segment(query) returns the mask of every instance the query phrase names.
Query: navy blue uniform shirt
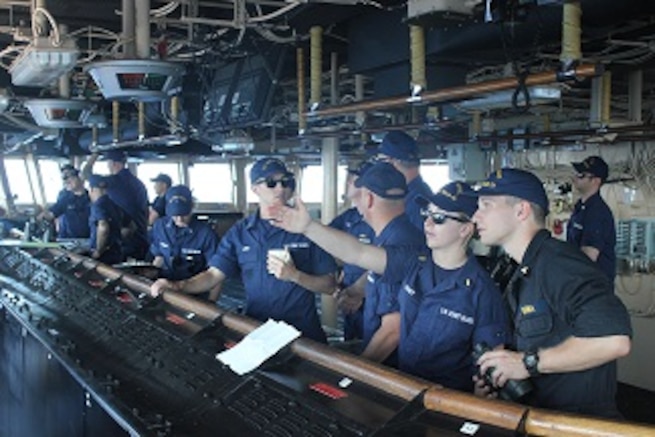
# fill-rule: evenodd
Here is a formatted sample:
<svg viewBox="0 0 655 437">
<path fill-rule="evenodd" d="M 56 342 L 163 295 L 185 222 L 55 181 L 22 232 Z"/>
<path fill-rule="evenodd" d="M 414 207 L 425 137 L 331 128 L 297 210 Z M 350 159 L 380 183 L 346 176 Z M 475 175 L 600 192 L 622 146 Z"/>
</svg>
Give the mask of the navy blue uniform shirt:
<svg viewBox="0 0 655 437">
<path fill-rule="evenodd" d="M 160 218 L 166 216 L 166 202 L 165 195 L 161 195 L 163 196 L 159 196 L 155 197 L 155 198 L 151 204 L 151 206 L 155 212 L 157 212 Z"/>
<path fill-rule="evenodd" d="M 391 313 L 399 312 L 398 295 L 402 278 L 392 281 L 383 281 L 381 275 L 369 271 L 366 286 L 366 299 L 364 305 L 363 340 L 362 348 L 366 347 L 375 333 L 381 326 L 382 317 Z M 392 220 L 375 239 L 373 244 L 380 247 L 393 246 L 407 246 L 417 252 L 425 246 L 425 236 L 413 226 L 406 214 L 401 214 Z M 390 365 L 395 365 L 396 352 L 385 362 Z"/>
<path fill-rule="evenodd" d="M 374 239 L 375 235 L 373 229 L 363 220 L 363 216 L 353 207 L 348 209 L 333 219 L 329 226 L 347 233 L 353 236 L 363 243 L 370 244 Z M 344 315 L 344 340 L 350 340 L 358 338 L 362 338 L 363 330 L 363 314 L 364 304 L 356 312 Z M 350 264 L 343 264 L 343 279 L 340 285 L 345 288 L 356 282 L 365 272 L 365 270 L 357 266 Z"/>
<path fill-rule="evenodd" d="M 386 248 L 387 264 L 384 274 L 385 280 L 403 280 L 399 295 L 401 319 L 401 334 L 399 348 L 399 368 L 406 372 L 438 383 L 450 388 L 471 392 L 473 388 L 472 376 L 478 371 L 472 357 L 473 344 L 485 342 L 492 348 L 500 344 L 511 344 L 512 339 L 509 318 L 501 293 L 489 275 L 480 265 L 474 256 L 470 256 L 462 267 L 452 270 L 445 270 L 434 264 L 429 249 L 418 253 L 391 246 Z"/>
<path fill-rule="evenodd" d="M 89 221 L 90 209 L 90 199 L 87 191 L 85 189 L 83 194 L 78 195 L 68 190 L 63 189 L 59 193 L 56 203 L 49 208 L 50 212 L 58 219 L 58 238 L 88 238 L 90 235 Z"/>
<path fill-rule="evenodd" d="M 216 252 L 218 247 L 218 237 L 210 226 L 193 218 L 187 227 L 179 227 L 174 224 L 172 217 L 164 217 L 155 221 L 152 231 L 152 241 L 150 249 L 153 256 L 162 256 L 164 263 L 162 267 L 161 277 L 177 281 L 187 279 L 203 271 L 207 268 L 209 260 Z"/>
<path fill-rule="evenodd" d="M 127 169 L 125 168 L 116 174 L 109 177 L 109 185 L 107 189 L 107 193 L 112 201 L 123 211 L 123 227 L 128 226 L 131 219 L 136 226 L 135 234 L 125 242 L 124 248 L 125 256 L 130 256 L 139 259 L 143 259 L 148 249 L 147 225 L 148 211 L 148 204 L 147 191 L 143 183 Z"/>
<path fill-rule="evenodd" d="M 280 280 L 266 270 L 268 249 L 288 249 L 297 269 L 307 274 L 319 276 L 335 272 L 336 266 L 334 259 L 304 236 L 290 233 L 274 227 L 267 221 L 260 218 L 258 212 L 241 220 L 231 227 L 221 240 L 218 251 L 210 260 L 210 266 L 216 267 L 228 277 L 241 277 L 246 293 L 245 314 L 258 320 L 265 321 L 269 318 L 285 321 L 298 329 L 307 337 L 317 341 L 327 342 L 317 313 L 314 293 L 292 282 Z"/>
<path fill-rule="evenodd" d="M 533 239 L 527 249 L 522 262 L 511 281 L 506 294 L 513 313 L 515 344 L 517 351 L 533 351 L 558 345 L 571 336 L 585 338 L 632 334 L 630 318 L 625 307 L 612 291 L 613 286 L 584 253 L 569 244 L 552 238 L 547 230 L 541 230 Z M 578 413 L 619 418 L 615 402 L 616 388 L 616 360 L 603 365 L 577 372 L 544 374 L 531 378 L 535 387 L 533 403 L 539 407 Z"/>
<path fill-rule="evenodd" d="M 613 284 L 616 273 L 616 256 L 615 252 L 616 234 L 614 218 L 610 209 L 598 192 L 583 202 L 578 200 L 567 226 L 567 241 L 578 247 L 588 246 L 596 248 L 599 252 L 596 262 L 599 267 L 609 278 Z"/>
<path fill-rule="evenodd" d="M 97 223 L 101 220 L 107 221 L 110 229 L 106 249 L 101 256 L 99 260 L 104 263 L 109 264 L 119 263 L 123 261 L 123 256 L 120 225 L 122 212 L 107 195 L 103 195 L 91 204 L 89 221 L 88 224 L 90 231 L 90 246 L 91 250 L 95 250 L 97 241 Z"/>
<path fill-rule="evenodd" d="M 429 199 L 432 197 L 433 193 L 432 189 L 424 182 L 421 176 L 419 176 L 407 184 L 408 193 L 405 199 L 405 212 L 411 222 L 419 231 L 423 232 L 424 228 L 424 222 L 425 218 L 420 214 L 420 206 L 416 203 L 416 199 L 419 195 Z"/>
</svg>

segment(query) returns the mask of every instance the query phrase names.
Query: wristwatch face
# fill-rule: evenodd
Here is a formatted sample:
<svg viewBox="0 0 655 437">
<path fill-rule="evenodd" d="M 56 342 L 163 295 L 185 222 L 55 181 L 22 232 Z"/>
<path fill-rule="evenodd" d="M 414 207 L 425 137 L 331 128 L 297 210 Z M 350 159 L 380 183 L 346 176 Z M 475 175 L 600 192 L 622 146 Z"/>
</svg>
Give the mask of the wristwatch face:
<svg viewBox="0 0 655 437">
<path fill-rule="evenodd" d="M 538 374 L 538 368 L 537 368 L 539 360 L 538 354 L 535 352 L 526 352 L 523 359 L 526 368 L 531 375 Z"/>
</svg>

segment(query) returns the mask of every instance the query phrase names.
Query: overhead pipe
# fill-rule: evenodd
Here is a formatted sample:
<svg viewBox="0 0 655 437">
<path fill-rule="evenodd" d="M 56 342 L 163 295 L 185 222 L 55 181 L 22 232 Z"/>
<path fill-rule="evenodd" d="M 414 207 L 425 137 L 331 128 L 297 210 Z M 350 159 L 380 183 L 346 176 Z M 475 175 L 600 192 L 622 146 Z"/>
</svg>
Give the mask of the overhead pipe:
<svg viewBox="0 0 655 437">
<path fill-rule="evenodd" d="M 119 101 L 115 100 L 116 101 L 112 101 L 112 118 L 113 138 L 113 142 L 117 144 L 120 139 L 119 127 L 120 105 Z"/>
<path fill-rule="evenodd" d="M 297 76 L 298 113 L 298 131 L 299 135 L 303 135 L 307 128 L 307 121 L 305 113 L 306 109 L 305 103 L 306 99 L 305 94 L 305 76 L 304 53 L 303 48 L 299 47 L 296 50 Z"/>
<path fill-rule="evenodd" d="M 416 25 L 410 25 L 411 76 L 410 89 L 411 95 L 417 95 L 421 92 L 426 89 L 427 84 L 426 77 L 426 59 L 425 36 L 423 27 Z"/>
<path fill-rule="evenodd" d="M 142 142 L 145 138 L 146 129 L 145 110 L 145 104 L 143 101 L 139 101 L 137 105 L 138 109 L 138 140 Z"/>
<path fill-rule="evenodd" d="M 643 71 L 640 70 L 629 72 L 628 85 L 628 119 L 633 122 L 640 123 L 642 122 L 642 106 L 643 97 L 642 99 L 643 85 Z"/>
<path fill-rule="evenodd" d="M 322 54 L 322 28 L 319 26 L 313 26 L 310 30 L 310 107 L 314 108 L 321 104 L 321 94 Z"/>
<path fill-rule="evenodd" d="M 171 112 L 170 127 L 171 133 L 177 132 L 179 128 L 178 124 L 178 120 L 180 115 L 180 96 L 172 96 L 171 99 Z"/>
<path fill-rule="evenodd" d="M 123 51 L 123 58 L 128 59 L 132 59 L 136 57 L 135 34 L 136 30 L 135 25 L 135 0 L 122 0 L 122 35 L 121 35 Z"/>
<path fill-rule="evenodd" d="M 423 104 L 462 100 L 480 94 L 516 88 L 519 83 L 516 78 L 504 78 L 490 81 L 477 83 L 431 91 L 427 91 L 416 97 L 399 96 L 382 99 L 358 102 L 346 105 L 308 112 L 307 115 L 313 117 L 326 117 L 354 113 L 361 111 L 368 111 L 383 110 L 400 107 L 418 103 Z M 530 75 L 525 78 L 525 86 L 531 86 L 549 84 L 554 83 L 562 79 L 561 72 L 543 72 Z M 565 77 L 586 78 L 596 76 L 602 72 L 602 66 L 594 64 L 582 64 L 572 69 Z"/>
<path fill-rule="evenodd" d="M 581 40 L 581 21 L 582 9 L 579 0 L 566 0 L 563 6 L 562 25 L 562 44 L 560 58 L 562 66 L 562 70 L 566 71 L 579 63 L 582 57 Z"/>
<path fill-rule="evenodd" d="M 150 59 L 150 0 L 136 0 L 135 5 L 135 25 L 136 47 L 136 54 L 139 59 Z"/>
<path fill-rule="evenodd" d="M 611 79 L 611 71 L 606 71 L 602 77 L 603 85 L 601 89 L 602 90 L 601 101 L 601 116 L 600 120 L 602 124 L 606 126 L 610 124 L 611 118 L 611 88 L 612 84 Z"/>
</svg>

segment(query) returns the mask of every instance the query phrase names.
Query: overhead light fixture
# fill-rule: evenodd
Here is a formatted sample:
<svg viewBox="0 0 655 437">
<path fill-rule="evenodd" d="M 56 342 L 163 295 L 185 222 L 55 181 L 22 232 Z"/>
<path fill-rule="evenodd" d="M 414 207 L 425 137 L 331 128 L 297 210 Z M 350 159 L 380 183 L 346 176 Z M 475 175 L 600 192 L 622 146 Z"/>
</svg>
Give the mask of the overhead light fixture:
<svg viewBox="0 0 655 437">
<path fill-rule="evenodd" d="M 75 67 L 79 53 L 75 41 L 69 38 L 65 39 L 57 46 L 47 37 L 36 37 L 15 60 L 9 68 L 12 84 L 18 86 L 40 87 L 47 86 Z"/>
<path fill-rule="evenodd" d="M 212 151 L 220 153 L 224 152 L 243 153 L 248 153 L 254 149 L 254 141 L 251 135 L 244 131 L 232 131 L 224 137 L 220 144 L 216 144 L 211 146 Z"/>
<path fill-rule="evenodd" d="M 41 127 L 61 129 L 64 128 L 80 128 L 84 127 L 83 121 L 94 107 L 93 103 L 82 100 L 54 99 L 32 99 L 24 102 L 24 104 L 30 112 L 37 125 Z"/>
<path fill-rule="evenodd" d="M 90 74 L 106 99 L 110 100 L 133 101 L 140 101 L 144 102 L 165 100 L 171 95 L 179 91 L 181 79 L 185 70 L 184 65 L 158 60 L 122 59 L 96 62 L 88 65 L 83 69 Z"/>
<path fill-rule="evenodd" d="M 461 110 L 479 110 L 483 111 L 487 110 L 508 108 L 512 107 L 512 103 L 514 90 L 509 90 L 491 93 L 479 98 L 458 102 L 454 105 Z M 550 86 L 535 86 L 528 88 L 530 99 L 530 105 L 547 104 L 561 100 L 561 88 Z M 524 94 L 519 93 L 517 97 L 517 104 L 520 106 L 525 104 Z"/>
</svg>

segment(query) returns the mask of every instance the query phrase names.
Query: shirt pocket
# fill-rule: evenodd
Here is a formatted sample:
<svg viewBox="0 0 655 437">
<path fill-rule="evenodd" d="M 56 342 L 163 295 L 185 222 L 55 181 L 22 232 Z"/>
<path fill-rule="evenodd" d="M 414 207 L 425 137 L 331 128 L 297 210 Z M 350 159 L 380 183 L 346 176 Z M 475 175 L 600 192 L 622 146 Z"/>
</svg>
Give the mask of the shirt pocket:
<svg viewBox="0 0 655 437">
<path fill-rule="evenodd" d="M 535 338 L 546 335 L 552 332 L 554 323 L 552 315 L 549 311 L 526 315 L 517 324 L 519 335 L 525 338 Z"/>
<path fill-rule="evenodd" d="M 261 256 L 261 251 L 251 246 L 249 250 L 239 252 L 238 260 L 240 268 L 242 272 L 242 278 L 244 282 L 249 282 L 257 278 L 259 272 L 266 272 L 266 258 Z"/>
</svg>

